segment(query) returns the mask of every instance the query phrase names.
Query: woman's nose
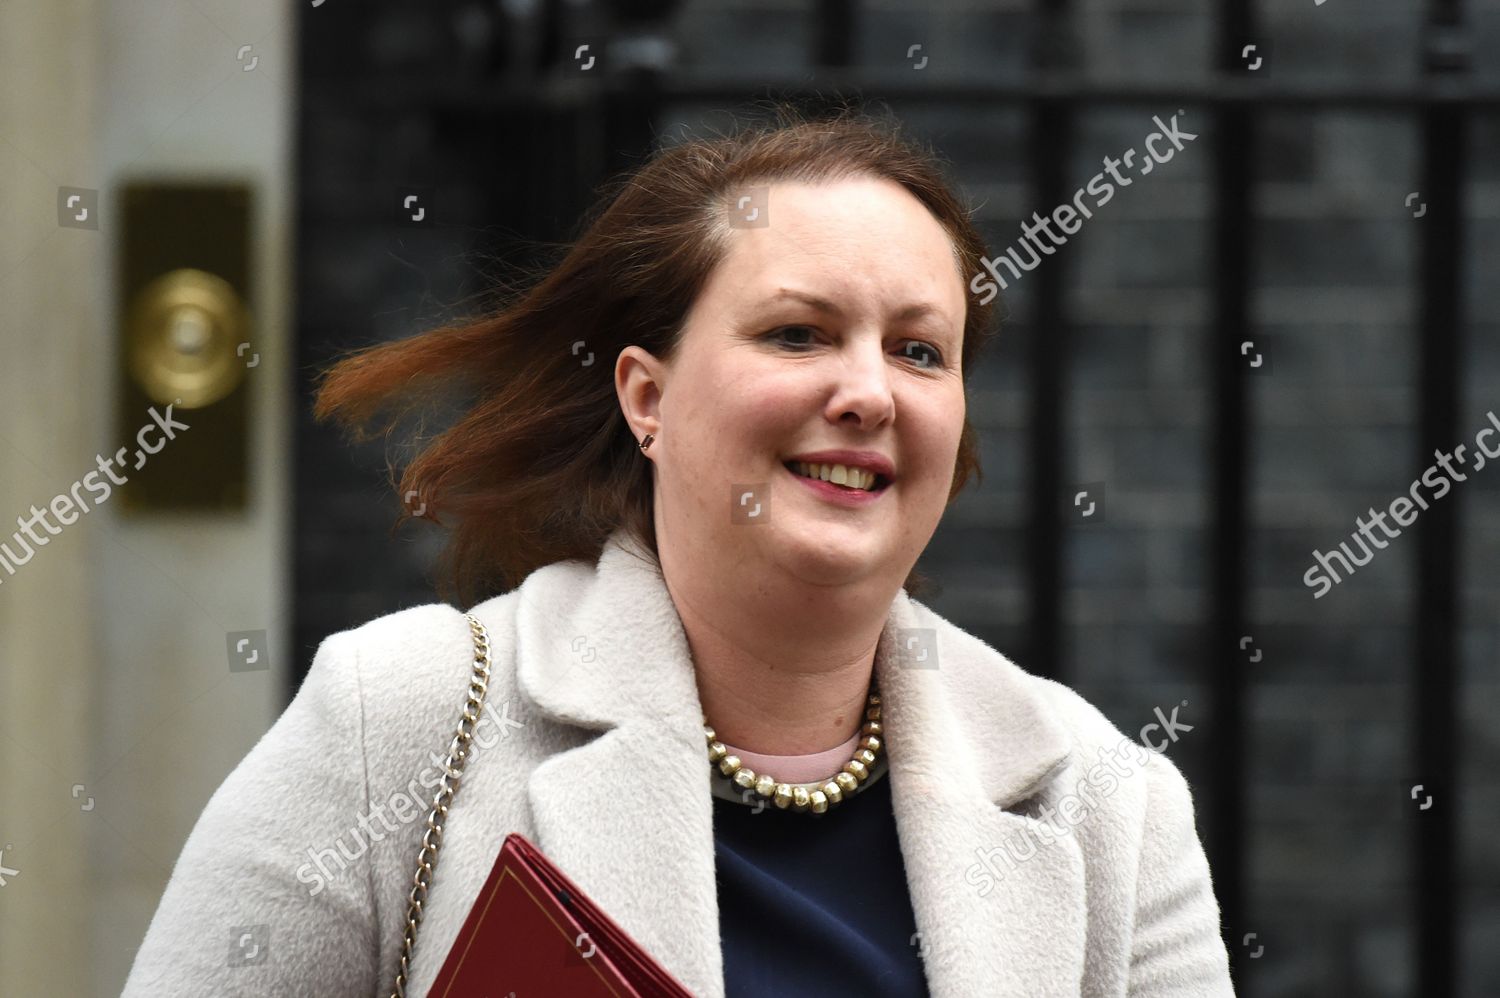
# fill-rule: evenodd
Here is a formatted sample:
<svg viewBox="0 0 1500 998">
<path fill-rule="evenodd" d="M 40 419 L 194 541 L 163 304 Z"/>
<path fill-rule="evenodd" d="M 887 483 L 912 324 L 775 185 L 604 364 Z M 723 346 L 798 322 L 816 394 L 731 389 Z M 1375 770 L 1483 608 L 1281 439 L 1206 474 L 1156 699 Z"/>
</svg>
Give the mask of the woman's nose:
<svg viewBox="0 0 1500 998">
<path fill-rule="evenodd" d="M 830 397 L 829 414 L 832 420 L 842 420 L 851 413 L 863 426 L 874 426 L 888 420 L 893 413 L 894 401 L 891 384 L 891 376 L 882 345 L 878 341 L 850 344 L 831 373 L 835 383 Z"/>
</svg>

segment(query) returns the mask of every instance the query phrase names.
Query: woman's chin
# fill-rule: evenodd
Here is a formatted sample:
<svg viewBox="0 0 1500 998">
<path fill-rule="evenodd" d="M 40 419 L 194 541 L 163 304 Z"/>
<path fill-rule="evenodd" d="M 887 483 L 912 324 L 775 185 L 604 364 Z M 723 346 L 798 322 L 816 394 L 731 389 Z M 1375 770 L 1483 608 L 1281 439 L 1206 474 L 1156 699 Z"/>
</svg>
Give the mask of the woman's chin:
<svg viewBox="0 0 1500 998">
<path fill-rule="evenodd" d="M 866 528 L 819 522 L 785 530 L 775 541 L 782 547 L 786 567 L 798 577 L 812 584 L 830 585 L 852 582 L 881 572 L 891 555 Z"/>
</svg>

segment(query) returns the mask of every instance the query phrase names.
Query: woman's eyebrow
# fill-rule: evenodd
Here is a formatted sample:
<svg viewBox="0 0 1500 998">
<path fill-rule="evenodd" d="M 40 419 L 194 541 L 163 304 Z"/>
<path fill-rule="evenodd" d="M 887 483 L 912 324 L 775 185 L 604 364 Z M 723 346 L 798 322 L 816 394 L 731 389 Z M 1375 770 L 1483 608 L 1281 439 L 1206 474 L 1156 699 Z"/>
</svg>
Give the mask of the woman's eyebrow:
<svg viewBox="0 0 1500 998">
<path fill-rule="evenodd" d="M 842 316 L 843 312 L 837 305 L 827 299 L 808 293 L 786 288 L 782 288 L 761 303 L 764 304 L 773 304 L 786 299 L 798 301 L 808 305 L 819 311 L 836 315 Z"/>
<path fill-rule="evenodd" d="M 816 295 L 789 288 L 782 288 L 763 303 L 770 304 L 786 299 L 799 301 L 819 311 L 841 317 L 845 314 L 834 302 Z M 943 314 L 933 305 L 926 303 L 914 303 L 905 306 L 895 313 L 894 318 L 898 321 L 908 321 L 929 317 L 944 319 Z"/>
</svg>

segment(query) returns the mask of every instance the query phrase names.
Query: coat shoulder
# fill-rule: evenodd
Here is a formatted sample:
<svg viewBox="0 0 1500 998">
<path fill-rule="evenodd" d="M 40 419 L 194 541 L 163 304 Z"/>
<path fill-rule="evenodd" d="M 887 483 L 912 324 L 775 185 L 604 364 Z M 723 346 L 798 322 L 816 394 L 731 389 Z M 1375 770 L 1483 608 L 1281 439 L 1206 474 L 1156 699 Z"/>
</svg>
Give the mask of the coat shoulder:
<svg viewBox="0 0 1500 998">
<path fill-rule="evenodd" d="M 442 602 L 409 607 L 379 617 L 326 639 L 343 650 L 329 665 L 345 674 L 359 701 L 360 722 L 368 763 L 377 771 L 387 762 L 408 770 L 412 760 L 425 760 L 431 751 L 445 748 L 454 731 L 467 698 L 477 653 L 465 612 Z M 489 639 L 490 679 L 486 700 L 497 706 L 514 695 L 513 592 L 485 601 L 469 611 L 483 623 Z"/>
<path fill-rule="evenodd" d="M 1055 717 L 1070 733 L 1073 745 L 1070 769 L 1087 771 L 1107 756 L 1118 760 L 1118 765 L 1128 771 L 1138 770 L 1145 778 L 1140 783 L 1140 796 L 1148 808 L 1192 811 L 1190 788 L 1182 772 L 1166 751 L 1147 743 L 1142 732 L 1128 734 L 1112 721 L 1095 705 L 1074 689 L 1058 681 L 1027 674 L 1039 693 L 1051 705 Z M 1158 728 L 1154 714 L 1146 717 L 1146 724 Z M 1137 781 L 1126 779 L 1125 785 L 1135 785 Z"/>
<path fill-rule="evenodd" d="M 334 635 L 357 660 L 361 690 L 366 696 L 391 694 L 399 701 L 403 694 L 409 700 L 430 694 L 439 695 L 466 688 L 473 669 L 475 646 L 466 613 L 475 615 L 485 627 L 491 648 L 491 674 L 502 673 L 510 663 L 510 611 L 517 593 L 513 591 L 484 602 L 467 612 L 445 603 L 422 604 L 395 611 Z"/>
<path fill-rule="evenodd" d="M 1113 747 L 1130 738 L 1094 704 L 1076 690 L 1062 682 L 1024 672 L 1027 681 L 1051 709 L 1055 718 L 1067 728 L 1078 746 L 1087 747 L 1100 746 Z"/>
<path fill-rule="evenodd" d="M 1059 732 L 1068 750 L 1042 782 L 1059 792 L 1064 785 L 1071 787 L 1101 762 L 1101 754 L 1113 756 L 1130 776 L 1119 781 L 1122 792 L 1114 796 L 1113 807 L 1148 806 L 1191 807 L 1187 783 L 1175 763 L 1162 752 L 1146 748 L 1138 738 L 1125 732 L 1079 692 L 1060 682 L 1031 673 L 977 635 L 971 633 L 917 601 L 911 600 L 919 619 L 938 628 L 944 656 L 942 673 L 952 701 L 990 725 L 1001 720 L 1048 732 Z M 982 724 L 976 724 L 970 736 L 979 739 L 986 737 Z M 1150 714 L 1142 720 L 1148 724 L 1156 718 Z"/>
<path fill-rule="evenodd" d="M 954 701 L 962 704 L 1018 701 L 1025 705 L 1024 715 L 1058 726 L 1072 744 L 1075 756 L 1085 750 L 1091 755 L 1097 745 L 1114 747 L 1126 736 L 1101 711 L 1072 688 L 1029 671 L 979 636 L 968 631 L 915 599 L 909 599 L 919 619 L 937 626 L 944 655 L 944 680 Z"/>
<path fill-rule="evenodd" d="M 1132 797 L 1141 806 L 1191 807 L 1189 786 L 1177 766 L 1165 753 L 1145 747 L 1138 736 L 1132 737 L 1107 717 L 1097 706 L 1067 684 L 1032 673 L 992 646 L 925 607 L 921 609 L 947 631 L 943 639 L 955 642 L 963 651 L 956 661 L 970 670 L 967 675 L 950 677 L 960 695 L 971 695 L 975 690 L 988 687 L 993 680 L 982 678 L 982 674 L 996 669 L 1003 675 L 1003 686 L 1036 704 L 1050 722 L 1062 730 L 1072 750 L 1051 775 L 1052 780 L 1073 783 L 1101 762 L 1101 753 L 1120 760 L 1120 767 L 1144 778 L 1123 780 L 1121 785 L 1132 788 L 1114 802 L 1118 807 Z M 1153 714 L 1145 722 L 1156 720 Z"/>
</svg>

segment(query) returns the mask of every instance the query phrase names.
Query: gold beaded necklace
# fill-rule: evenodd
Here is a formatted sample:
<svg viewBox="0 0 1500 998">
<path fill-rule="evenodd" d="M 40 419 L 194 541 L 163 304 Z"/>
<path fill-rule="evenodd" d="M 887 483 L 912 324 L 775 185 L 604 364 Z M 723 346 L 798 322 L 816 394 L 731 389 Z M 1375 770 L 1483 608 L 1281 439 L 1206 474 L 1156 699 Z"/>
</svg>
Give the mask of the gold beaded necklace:
<svg viewBox="0 0 1500 998">
<path fill-rule="evenodd" d="M 868 778 L 882 747 L 881 702 L 877 689 L 872 682 L 858 750 L 841 770 L 826 780 L 795 784 L 778 781 L 769 774 L 758 774 L 742 765 L 738 756 L 731 755 L 704 717 L 704 725 L 710 765 L 717 765 L 720 772 L 742 790 L 753 790 L 760 798 L 772 800 L 778 808 L 822 814 L 856 791 Z"/>
</svg>

